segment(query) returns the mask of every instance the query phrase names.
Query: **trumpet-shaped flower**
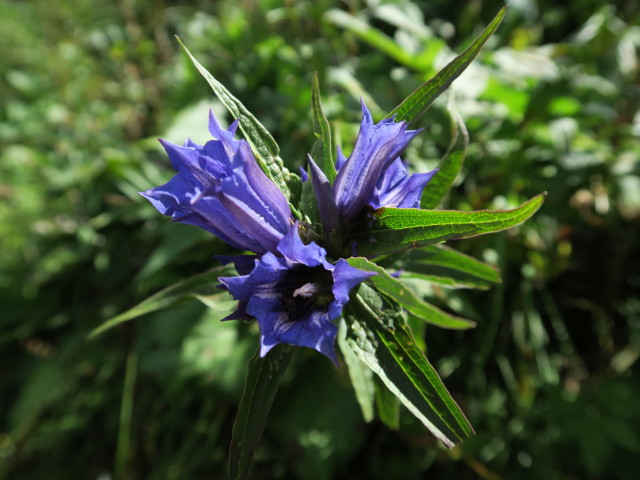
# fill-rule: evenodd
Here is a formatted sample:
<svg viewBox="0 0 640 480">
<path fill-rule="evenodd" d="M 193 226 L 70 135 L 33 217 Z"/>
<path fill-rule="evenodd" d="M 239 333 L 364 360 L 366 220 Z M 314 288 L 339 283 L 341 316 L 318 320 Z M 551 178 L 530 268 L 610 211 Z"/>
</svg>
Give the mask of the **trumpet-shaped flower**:
<svg viewBox="0 0 640 480">
<path fill-rule="evenodd" d="M 259 253 L 274 251 L 292 224 L 290 207 L 284 195 L 259 167 L 247 142 L 233 138 L 238 122 L 234 122 L 227 131 L 221 128 L 214 115 L 210 112 L 209 129 L 214 139 L 201 146 L 187 140 L 182 147 L 160 139 L 177 174 L 165 185 L 141 192 L 161 213 L 172 217 L 175 221 L 195 225 L 212 233 L 234 247 Z"/>
<path fill-rule="evenodd" d="M 392 117 L 375 124 L 366 105 L 362 102 L 363 117 L 357 139 L 352 154 L 347 159 L 339 149 L 336 165 L 338 173 L 332 187 L 324 174 L 310 158 L 312 178 L 322 220 L 326 227 L 335 228 L 338 222 L 335 218 L 339 215 L 344 222 L 349 222 L 356 218 L 366 205 L 376 208 L 387 206 L 402 208 L 419 208 L 423 189 L 436 172 L 409 175 L 399 155 L 421 130 L 406 130 L 406 122 L 395 122 Z"/>
<path fill-rule="evenodd" d="M 325 250 L 313 242 L 305 245 L 300 238 L 297 223 L 278 244 L 277 251 L 281 256 L 269 252 L 254 261 L 254 266 L 250 273 L 235 277 L 223 277 L 219 279 L 234 298 L 240 301 L 238 318 L 249 315 L 257 319 L 260 330 L 260 353 L 262 357 L 278 343 L 309 347 L 321 352 L 336 363 L 335 342 L 337 328 L 332 321 L 341 315 L 344 305 L 348 302 L 351 289 L 374 274 L 350 266 L 343 258 L 334 265 L 327 261 Z"/>
</svg>

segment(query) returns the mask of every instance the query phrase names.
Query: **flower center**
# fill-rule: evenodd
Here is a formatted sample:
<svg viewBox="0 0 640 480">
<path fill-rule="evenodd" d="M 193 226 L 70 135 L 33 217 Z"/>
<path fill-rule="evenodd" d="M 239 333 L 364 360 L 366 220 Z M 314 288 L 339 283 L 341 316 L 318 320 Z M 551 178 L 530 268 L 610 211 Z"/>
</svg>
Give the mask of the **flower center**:
<svg viewBox="0 0 640 480">
<path fill-rule="evenodd" d="M 334 299 L 332 291 L 333 279 L 331 272 L 326 270 L 322 267 L 305 267 L 293 270 L 285 282 L 290 287 L 286 289 L 284 296 L 284 307 L 288 314 L 289 321 L 297 321 L 308 315 L 311 310 L 323 309 Z"/>
</svg>

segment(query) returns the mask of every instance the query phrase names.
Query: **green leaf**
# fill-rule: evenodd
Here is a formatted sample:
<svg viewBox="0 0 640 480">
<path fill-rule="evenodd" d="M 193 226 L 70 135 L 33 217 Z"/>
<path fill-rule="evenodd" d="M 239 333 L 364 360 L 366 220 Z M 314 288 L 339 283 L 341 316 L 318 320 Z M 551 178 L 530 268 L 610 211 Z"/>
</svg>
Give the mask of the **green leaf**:
<svg viewBox="0 0 640 480">
<path fill-rule="evenodd" d="M 501 282 L 500 276 L 497 269 L 474 258 L 449 248 L 442 245 L 414 249 L 400 254 L 396 257 L 386 258 L 380 263 L 387 269 L 402 271 L 402 278 L 420 278 L 452 288 L 468 288 L 489 289 L 493 284 Z"/>
<path fill-rule="evenodd" d="M 466 154 L 468 143 L 468 133 L 463 120 L 455 108 L 453 104 L 452 96 L 449 96 L 449 100 L 447 109 L 451 119 L 452 140 L 447 152 L 438 165 L 438 171 L 431 179 L 423 194 L 421 201 L 421 209 L 434 209 L 440 204 L 451 187 L 462 168 Z"/>
<path fill-rule="evenodd" d="M 451 84 L 469 65 L 479 53 L 486 42 L 498 28 L 506 12 L 507 5 L 500 10 L 496 16 L 483 32 L 479 35 L 465 51 L 453 60 L 428 81 L 419 87 L 396 107 L 386 118 L 396 115 L 396 121 L 408 121 L 410 125 L 414 124 L 424 113 L 441 93 L 445 91 Z"/>
<path fill-rule="evenodd" d="M 229 480 L 243 480 L 247 478 L 255 450 L 258 445 L 266 424 L 269 412 L 276 394 L 279 382 L 286 370 L 293 355 L 294 349 L 287 345 L 280 344 L 274 347 L 264 358 L 259 358 L 259 351 L 249 363 L 244 391 L 238 409 L 238 413 L 232 431 L 229 459 Z"/>
<path fill-rule="evenodd" d="M 375 386 L 375 396 L 376 410 L 379 418 L 386 426 L 392 430 L 398 430 L 400 426 L 400 401 L 385 385 L 379 377 L 375 377 L 374 388 Z"/>
<path fill-rule="evenodd" d="M 357 293 L 348 306 L 345 316 L 347 324 L 347 341 L 356 354 L 384 383 L 415 416 L 438 438 L 450 448 L 456 442 L 472 435 L 473 429 L 456 403 L 446 389 L 437 373 L 417 346 L 411 332 L 397 307 L 387 301 L 366 284 L 361 284 Z"/>
<path fill-rule="evenodd" d="M 306 217 L 305 221 L 311 225 L 317 224 L 321 222 L 315 191 L 310 177 L 308 180 L 302 184 L 301 204 L 300 205 L 302 212 Z"/>
<path fill-rule="evenodd" d="M 365 258 L 359 257 L 352 257 L 347 260 L 350 265 L 364 271 L 374 272 L 378 275 L 371 277 L 366 281 L 373 285 L 378 291 L 396 302 L 407 311 L 429 323 L 443 328 L 456 329 L 467 329 L 475 326 L 475 322 L 451 315 L 426 302 L 421 299 L 407 286 L 402 282 L 388 274 L 386 270 Z"/>
<path fill-rule="evenodd" d="M 326 12 L 325 17 L 337 26 L 347 29 L 363 41 L 367 43 L 379 51 L 384 53 L 397 62 L 419 71 L 424 71 L 430 68 L 435 53 L 443 46 L 443 42 L 436 39 L 430 39 L 425 51 L 418 55 L 416 55 L 403 49 L 395 40 L 386 35 L 381 31 L 373 27 L 361 19 L 341 10 L 336 9 L 332 9 Z"/>
<path fill-rule="evenodd" d="M 214 297 L 219 297 L 229 294 L 216 288 L 219 283 L 217 277 L 233 274 L 235 270 L 230 266 L 217 267 L 208 271 L 183 280 L 156 293 L 130 309 L 106 321 L 90 333 L 89 338 L 94 337 L 108 329 L 127 321 L 131 320 L 146 314 L 172 306 L 189 299 L 202 299 L 204 303 L 211 302 Z"/>
<path fill-rule="evenodd" d="M 293 192 L 301 189 L 301 182 L 299 176 L 291 174 L 284 166 L 282 160 L 279 156 L 279 146 L 267 130 L 247 109 L 240 101 L 236 98 L 201 65 L 178 37 L 178 41 L 200 73 L 207 81 L 218 98 L 223 103 L 234 119 L 239 119 L 239 126 L 252 149 L 260 166 L 267 175 L 281 190 L 291 202 Z M 297 210 L 290 205 L 297 215 Z"/>
<path fill-rule="evenodd" d="M 461 211 L 381 208 L 373 212 L 373 221 L 368 220 L 362 223 L 360 228 L 354 228 L 354 233 L 348 239 L 348 243 L 356 242 L 358 255 L 367 257 L 386 254 L 406 249 L 425 246 L 443 242 L 447 240 L 464 238 L 501 231 L 516 226 L 531 217 L 540 207 L 544 200 L 545 193 L 541 193 L 513 210 L 488 210 L 468 212 Z"/>
<path fill-rule="evenodd" d="M 376 392 L 373 373 L 354 353 L 349 345 L 346 341 L 346 334 L 347 328 L 343 319 L 341 319 L 337 339 L 339 347 L 342 353 L 357 400 L 359 404 L 365 421 L 368 422 L 372 421 L 374 417 L 374 401 Z"/>
<path fill-rule="evenodd" d="M 321 148 L 315 148 L 312 152 L 312 157 L 317 164 L 326 176 L 331 184 L 337 175 L 333 154 L 330 125 L 324 113 L 321 102 L 318 75 L 316 71 L 313 78 L 312 90 L 313 127 L 315 135 L 318 139 L 316 145 L 320 145 Z"/>
</svg>

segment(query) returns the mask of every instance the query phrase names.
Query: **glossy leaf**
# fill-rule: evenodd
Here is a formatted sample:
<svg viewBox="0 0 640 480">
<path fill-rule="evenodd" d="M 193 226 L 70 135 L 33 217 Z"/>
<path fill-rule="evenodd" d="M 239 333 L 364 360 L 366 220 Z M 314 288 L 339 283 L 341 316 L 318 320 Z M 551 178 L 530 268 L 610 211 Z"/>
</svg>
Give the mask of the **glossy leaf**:
<svg viewBox="0 0 640 480">
<path fill-rule="evenodd" d="M 339 348 L 342 353 L 357 400 L 359 404 L 365 421 L 368 422 L 372 421 L 374 417 L 374 402 L 376 395 L 376 391 L 373 373 L 354 353 L 346 340 L 346 334 L 347 328 L 343 318 L 340 322 L 339 331 L 337 338 Z"/>
<path fill-rule="evenodd" d="M 475 326 L 475 322 L 451 315 L 426 302 L 421 299 L 407 286 L 399 280 L 391 276 L 385 269 L 362 257 L 348 258 L 349 264 L 361 270 L 375 272 L 378 274 L 366 280 L 371 284 L 381 293 L 396 302 L 407 311 L 429 323 L 443 328 L 456 329 L 467 329 Z"/>
<path fill-rule="evenodd" d="M 396 107 L 387 117 L 391 117 L 395 115 L 396 121 L 408 121 L 410 125 L 415 123 L 424 113 L 441 93 L 445 91 L 451 84 L 469 65 L 477 56 L 486 42 L 498 28 L 506 12 L 506 6 L 501 9 L 493 20 L 486 28 L 472 43 L 467 49 L 448 64 L 431 79 L 419 87 Z"/>
<path fill-rule="evenodd" d="M 219 284 L 218 277 L 233 274 L 234 270 L 231 266 L 213 268 L 208 271 L 183 280 L 156 293 L 130 309 L 106 321 L 90 333 L 89 338 L 93 337 L 115 326 L 143 315 L 169 307 L 190 299 L 197 299 L 208 305 L 217 298 L 228 295 L 228 293 L 217 288 Z"/>
<path fill-rule="evenodd" d="M 366 284 L 361 284 L 356 297 L 350 302 L 345 318 L 347 325 L 347 341 L 356 354 L 384 383 L 389 390 L 438 438 L 449 447 L 473 434 L 473 429 L 466 418 L 445 387 L 437 373 L 417 346 L 411 332 L 400 311 Z"/>
<path fill-rule="evenodd" d="M 358 255 L 369 256 L 387 254 L 405 249 L 419 247 L 443 242 L 447 240 L 464 238 L 501 231 L 516 226 L 531 217 L 540 207 L 544 200 L 545 192 L 536 196 L 513 210 L 488 210 L 468 212 L 461 211 L 381 208 L 373 212 L 373 217 L 368 228 L 363 224 L 349 237 L 350 243 L 356 241 Z"/>
<path fill-rule="evenodd" d="M 294 349 L 287 345 L 280 344 L 273 348 L 264 358 L 260 358 L 258 351 L 249 364 L 244 391 L 238 409 L 238 413 L 233 427 L 229 458 L 229 480 L 243 480 L 247 478 L 253 457 L 265 427 L 269 412 L 277 391 L 279 382 L 287 368 L 293 355 Z"/>
</svg>

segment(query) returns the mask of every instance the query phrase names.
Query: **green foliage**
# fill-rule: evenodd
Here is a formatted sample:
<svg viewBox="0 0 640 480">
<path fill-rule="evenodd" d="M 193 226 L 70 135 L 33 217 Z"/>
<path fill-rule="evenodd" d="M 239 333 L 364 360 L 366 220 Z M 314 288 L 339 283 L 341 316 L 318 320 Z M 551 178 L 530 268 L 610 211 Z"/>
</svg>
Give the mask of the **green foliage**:
<svg viewBox="0 0 640 480">
<path fill-rule="evenodd" d="M 347 343 L 357 357 L 371 369 L 384 383 L 391 392 L 440 440 L 448 446 L 453 446 L 455 442 L 470 436 L 473 430 L 462 412 L 446 390 L 436 372 L 417 346 L 412 334 L 403 317 L 401 309 L 386 301 L 366 285 L 361 285 L 352 306 L 350 302 L 345 318 L 347 325 Z"/>
<path fill-rule="evenodd" d="M 412 248 L 430 245 L 448 240 L 465 238 L 504 230 L 520 224 L 532 216 L 540 208 L 545 196 L 541 194 L 533 198 L 514 209 L 501 211 L 485 211 L 463 212 L 459 211 L 380 208 L 373 213 L 372 227 L 362 234 L 357 228 L 350 238 L 358 244 L 358 253 L 367 256 L 380 255 L 392 253 L 400 248 Z"/>
<path fill-rule="evenodd" d="M 175 142 L 206 137 L 206 109 L 223 110 L 172 36 L 177 32 L 194 54 L 277 139 L 285 167 L 295 172 L 312 148 L 313 122 L 310 113 L 312 74 L 317 70 L 334 145 L 350 145 L 357 125 L 360 95 L 380 118 L 472 42 L 503 4 L 477 1 L 452 9 L 450 2 L 368 1 L 348 3 L 326 0 L 282 3 L 273 1 L 197 2 L 177 7 L 161 3 L 66 1 L 55 5 L 39 0 L 0 4 L 2 55 L 0 59 L 0 297 L 3 307 L 0 335 L 0 473 L 11 479 L 97 477 L 118 467 L 120 478 L 206 478 L 225 472 L 233 419 L 257 340 L 252 325 L 219 321 L 234 305 L 216 301 L 217 312 L 191 302 L 120 325 L 87 343 L 86 336 L 101 323 L 161 289 L 216 264 L 210 257 L 227 247 L 196 229 L 163 221 L 135 193 L 168 180 L 171 172 L 152 137 L 160 135 Z M 448 288 L 495 281 L 488 270 L 442 271 L 435 257 L 418 257 L 412 272 L 396 258 L 387 258 L 422 300 L 478 322 L 468 333 L 413 328 L 416 344 L 425 343 L 433 366 L 467 414 L 477 433 L 451 452 L 438 449 L 423 426 L 381 393 L 377 376 L 358 395 L 384 424 L 399 428 L 391 433 L 378 419 L 364 425 L 344 368 L 335 373 L 329 364 L 300 354 L 283 378 L 261 446 L 257 450 L 253 478 L 581 478 L 635 478 L 639 437 L 637 357 L 640 350 L 640 304 L 637 297 L 640 150 L 638 146 L 638 2 L 573 0 L 563 8 L 547 0 L 512 3 L 500 28 L 471 66 L 448 89 L 471 137 L 464 169 L 449 176 L 454 190 L 434 203 L 461 210 L 510 208 L 543 191 L 550 192 L 540 212 L 515 232 L 467 240 L 454 247 L 499 267 L 504 282 L 487 292 Z M 416 172 L 441 167 L 452 138 L 445 102 L 436 101 L 419 123 L 426 128 L 404 155 Z M 319 401 L 331 406 L 324 415 L 309 415 L 309 405 Z M 340 16 L 358 21 L 366 35 L 336 19 Z"/>
<path fill-rule="evenodd" d="M 273 353 L 261 359 L 257 353 L 249 364 L 245 387 L 234 424 L 229 457 L 229 479 L 234 480 L 247 478 L 253 457 L 262 435 L 274 399 L 276 394 L 280 379 L 285 372 L 293 354 L 293 349 L 287 345 L 279 345 L 274 348 Z"/>
</svg>

